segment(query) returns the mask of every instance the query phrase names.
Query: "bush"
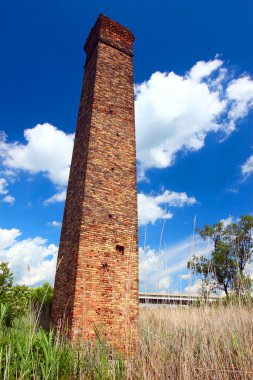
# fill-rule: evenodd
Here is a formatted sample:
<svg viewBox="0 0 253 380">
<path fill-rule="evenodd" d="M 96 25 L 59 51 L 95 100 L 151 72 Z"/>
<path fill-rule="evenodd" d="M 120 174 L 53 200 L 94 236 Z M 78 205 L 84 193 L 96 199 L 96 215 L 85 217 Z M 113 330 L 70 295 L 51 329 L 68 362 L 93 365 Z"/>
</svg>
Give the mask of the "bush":
<svg viewBox="0 0 253 380">
<path fill-rule="evenodd" d="M 247 294 L 239 296 L 234 294 L 230 294 L 230 295 L 226 297 L 222 297 L 218 299 L 218 300 L 214 302 L 219 305 L 228 306 L 232 305 L 237 306 L 241 306 L 252 307 L 253 305 L 253 297 L 249 294 Z"/>
</svg>

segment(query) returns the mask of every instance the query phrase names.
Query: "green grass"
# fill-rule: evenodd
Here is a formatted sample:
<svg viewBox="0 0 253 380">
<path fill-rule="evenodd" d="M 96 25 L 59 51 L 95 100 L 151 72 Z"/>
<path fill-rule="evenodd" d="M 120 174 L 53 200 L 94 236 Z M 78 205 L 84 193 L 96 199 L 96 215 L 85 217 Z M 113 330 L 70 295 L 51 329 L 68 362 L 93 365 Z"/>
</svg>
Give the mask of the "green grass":
<svg viewBox="0 0 253 380">
<path fill-rule="evenodd" d="M 4 319 L 6 312 L 6 308 L 1 304 L 0 317 L 0 378 L 5 380 L 14 379 L 73 379 L 122 379 L 124 375 L 124 361 L 120 358 L 113 358 L 109 352 L 108 348 L 98 339 L 96 345 L 92 347 L 88 344 L 81 344 L 74 346 L 69 342 L 58 336 L 54 337 L 53 331 L 46 332 L 41 328 L 37 328 L 33 318 L 21 318 L 14 320 L 12 327 L 5 327 Z"/>
</svg>

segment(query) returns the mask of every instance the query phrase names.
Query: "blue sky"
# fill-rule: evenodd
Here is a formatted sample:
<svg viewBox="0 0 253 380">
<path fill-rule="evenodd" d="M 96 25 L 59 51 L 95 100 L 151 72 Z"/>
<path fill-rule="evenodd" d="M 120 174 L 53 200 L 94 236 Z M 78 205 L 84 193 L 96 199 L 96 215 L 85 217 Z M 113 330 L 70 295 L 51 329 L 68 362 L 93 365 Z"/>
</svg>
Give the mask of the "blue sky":
<svg viewBox="0 0 253 380">
<path fill-rule="evenodd" d="M 252 213 L 253 157 L 252 125 L 253 121 L 253 57 L 251 45 L 253 1 L 214 0 L 134 1 L 115 0 L 85 1 L 39 0 L 9 1 L 1 0 L 0 7 L 1 68 L 0 73 L 0 166 L 0 260 L 9 262 L 18 282 L 35 286 L 47 280 L 53 281 L 56 256 L 63 210 L 65 193 L 79 101 L 85 56 L 83 50 L 85 40 L 99 13 L 103 13 L 128 27 L 136 35 L 134 65 L 136 97 L 136 114 L 139 218 L 140 272 L 140 290 L 181 291 L 195 292 L 197 285 L 187 274 L 186 263 L 192 253 L 205 254 L 211 249 L 192 236 L 195 215 L 197 227 L 223 220 L 236 220 L 241 214 Z"/>
</svg>

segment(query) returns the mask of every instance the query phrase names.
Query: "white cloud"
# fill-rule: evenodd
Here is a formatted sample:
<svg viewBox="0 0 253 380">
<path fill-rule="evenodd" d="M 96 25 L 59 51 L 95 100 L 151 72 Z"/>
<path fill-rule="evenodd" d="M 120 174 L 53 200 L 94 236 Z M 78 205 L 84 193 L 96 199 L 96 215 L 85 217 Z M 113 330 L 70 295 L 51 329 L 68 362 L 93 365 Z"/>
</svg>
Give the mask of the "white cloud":
<svg viewBox="0 0 253 380">
<path fill-rule="evenodd" d="M 163 194 L 159 195 L 156 197 L 156 201 L 159 203 L 168 203 L 169 206 L 174 207 L 182 207 L 186 205 L 192 205 L 196 203 L 197 202 L 195 198 L 193 197 L 188 197 L 188 195 L 184 192 L 178 193 L 180 192 L 176 192 L 169 190 L 165 190 Z"/>
<path fill-rule="evenodd" d="M 11 205 L 13 205 L 15 202 L 15 198 L 13 196 L 7 195 L 1 200 L 1 201 L 5 203 L 7 203 Z"/>
<path fill-rule="evenodd" d="M 55 227 L 61 227 L 62 223 L 57 221 L 51 221 L 53 222 L 49 222 L 48 225 Z"/>
<path fill-rule="evenodd" d="M 12 228 L 14 229 L 4 229 L 0 228 L 0 250 L 6 249 L 6 248 L 10 247 L 21 234 L 21 233 L 18 229 Z"/>
<path fill-rule="evenodd" d="M 196 282 L 192 285 L 190 285 L 186 287 L 185 286 L 184 293 L 191 295 L 198 295 L 201 288 L 201 280 L 196 280 Z"/>
<path fill-rule="evenodd" d="M 249 263 L 248 263 L 245 268 L 245 273 L 250 276 L 250 277 L 253 281 L 253 262 Z"/>
<path fill-rule="evenodd" d="M 237 194 L 239 191 L 239 189 L 237 188 L 228 188 L 225 190 L 234 194 Z"/>
<path fill-rule="evenodd" d="M 138 212 L 139 226 L 148 225 L 146 224 L 150 223 L 154 224 L 157 220 L 162 219 L 169 219 L 173 217 L 173 215 L 171 212 L 167 212 L 166 205 L 173 207 L 182 207 L 186 205 L 192 205 L 196 203 L 196 199 L 194 197 L 190 197 L 184 192 L 179 193 L 170 190 L 166 190 L 161 194 L 156 196 L 150 195 L 146 195 L 142 193 L 138 194 Z M 162 207 L 163 204 L 166 207 Z"/>
<path fill-rule="evenodd" d="M 187 280 L 191 278 L 191 273 L 187 273 L 189 274 L 180 274 L 179 278 L 180 276 L 180 279 L 185 280 Z"/>
<path fill-rule="evenodd" d="M 214 59 L 206 62 L 204 61 L 198 61 L 191 69 L 189 73 L 189 77 L 195 81 L 199 82 L 203 79 L 210 76 L 210 75 L 220 67 L 221 67 L 223 63 L 224 62 L 218 59 Z"/>
<path fill-rule="evenodd" d="M 248 76 L 233 80 L 227 84 L 228 78 L 227 70 L 222 67 L 223 63 L 219 58 L 207 62 L 201 61 L 196 63 L 189 72 L 182 76 L 178 75 L 173 72 L 166 73 L 156 72 L 146 81 L 136 86 L 136 100 L 135 104 L 136 116 L 137 152 L 139 179 L 145 179 L 145 171 L 150 168 L 165 168 L 171 166 L 175 161 L 177 153 L 181 151 L 187 152 L 200 150 L 204 145 L 207 133 L 221 131 L 227 137 L 235 128 L 235 122 L 240 118 L 246 116 L 252 106 L 253 98 L 252 90 L 253 80 Z"/>
<path fill-rule="evenodd" d="M 222 222 L 224 226 L 225 227 L 226 227 L 230 224 L 234 222 L 234 220 L 233 216 L 229 215 L 231 216 L 226 217 L 228 218 L 222 219 L 219 221 Z"/>
<path fill-rule="evenodd" d="M 230 80 L 231 74 L 224 66 L 224 62 L 217 58 L 209 61 L 199 61 L 184 75 L 178 75 L 173 72 L 154 72 L 149 80 L 135 86 L 136 99 L 135 104 L 138 171 L 138 177 L 141 181 L 146 179 L 146 171 L 150 168 L 166 168 L 174 164 L 178 153 L 196 151 L 204 147 L 206 136 L 212 132 L 221 132 L 227 137 L 236 127 L 236 122 L 246 116 L 253 105 L 253 80 L 246 74 L 241 77 Z M 33 128 L 25 130 L 24 135 L 27 143 L 14 142 L 8 143 L 5 133 L 0 135 L 0 155 L 5 173 L 12 175 L 20 171 L 25 171 L 30 174 L 43 173 L 56 187 L 59 194 L 50 198 L 46 203 L 63 200 L 62 194 L 67 184 L 74 138 L 74 134 L 67 134 L 48 123 L 38 124 Z"/>
<path fill-rule="evenodd" d="M 30 286 L 38 285 L 46 281 L 53 282 L 54 278 L 58 247 L 53 244 L 48 244 L 46 239 L 39 237 L 31 238 L 20 240 L 17 238 L 22 234 L 18 229 L 0 229 L 0 261 L 9 263 L 12 273 L 13 271 L 15 283 L 21 284 L 32 285 Z"/>
<path fill-rule="evenodd" d="M 194 251 L 193 253 L 192 240 L 190 236 L 185 239 L 160 251 L 147 247 L 145 251 L 141 246 L 139 249 L 139 254 L 140 268 L 139 266 L 140 286 L 142 291 L 171 291 L 173 286 L 174 290 L 181 291 L 180 286 L 180 282 L 176 283 L 174 278 L 172 282 L 172 278 L 175 274 L 182 279 L 182 271 L 187 268 L 187 262 L 194 253 L 198 256 L 210 254 L 211 248 L 207 242 L 199 241 L 198 246 L 194 247 Z"/>
<path fill-rule="evenodd" d="M 253 155 L 251 155 L 242 166 L 242 174 L 248 176 L 252 174 L 253 172 Z"/>
<path fill-rule="evenodd" d="M 253 106 L 253 80 L 248 76 L 244 76 L 238 79 L 234 79 L 228 86 L 226 91 L 228 99 L 232 102 L 230 111 L 229 112 L 229 116 L 232 120 L 236 121 L 237 119 L 245 117 L 249 111 Z"/>
<path fill-rule="evenodd" d="M 229 215 L 228 217 L 220 220 L 220 222 L 222 222 L 224 226 L 225 227 L 226 227 L 230 224 L 232 223 L 236 223 L 239 222 L 239 218 L 238 217 L 236 218 L 233 216 Z"/>
<path fill-rule="evenodd" d="M 10 195 L 5 195 L 9 193 L 8 192 L 7 188 L 8 184 L 7 180 L 4 178 L 0 178 L 0 195 L 4 195 L 4 196 L 1 200 L 1 202 L 6 203 L 7 203 L 12 206 L 14 204 L 15 200 L 15 198 L 14 197 Z"/>
<path fill-rule="evenodd" d="M 138 218 L 139 226 L 142 226 L 147 224 L 150 223 L 154 224 L 157 220 L 162 219 L 169 219 L 173 217 L 173 213 L 167 212 L 164 208 L 160 207 L 159 203 L 156 201 L 156 197 L 150 196 L 141 193 L 139 194 L 138 195 Z"/>
<path fill-rule="evenodd" d="M 8 192 L 8 190 L 6 188 L 8 184 L 7 183 L 6 179 L 4 178 L 0 178 L 0 194 L 3 195 L 7 194 Z"/>
<path fill-rule="evenodd" d="M 48 123 L 38 124 L 33 128 L 24 130 L 24 136 L 27 142 L 25 145 L 18 142 L 10 143 L 6 143 L 6 137 L 2 138 L 0 145 L 0 156 L 2 157 L 3 165 L 9 169 L 14 170 L 21 170 L 26 171 L 32 174 L 39 173 L 44 173 L 56 186 L 66 186 L 68 179 L 70 162 L 72 153 L 74 134 L 67 134 Z"/>
<path fill-rule="evenodd" d="M 50 204 L 61 202 L 64 202 L 66 198 L 66 192 L 64 189 L 63 191 L 59 191 L 61 192 L 55 194 L 51 197 L 44 201 L 44 203 L 45 205 Z"/>
</svg>

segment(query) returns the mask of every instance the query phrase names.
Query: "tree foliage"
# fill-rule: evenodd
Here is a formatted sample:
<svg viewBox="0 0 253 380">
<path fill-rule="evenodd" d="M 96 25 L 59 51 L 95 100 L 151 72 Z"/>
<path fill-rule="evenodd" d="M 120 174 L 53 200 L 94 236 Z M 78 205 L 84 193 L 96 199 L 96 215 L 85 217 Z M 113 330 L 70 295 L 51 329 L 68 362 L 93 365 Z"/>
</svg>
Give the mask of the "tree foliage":
<svg viewBox="0 0 253 380">
<path fill-rule="evenodd" d="M 53 287 L 47 282 L 45 283 L 39 287 L 35 288 L 31 288 L 30 293 L 31 291 L 31 299 L 34 305 L 47 305 L 51 306 L 53 298 Z"/>
<path fill-rule="evenodd" d="M 213 225 L 205 225 L 203 229 L 198 229 L 200 235 L 203 240 L 211 240 L 213 244 L 213 249 L 209 258 L 203 256 L 199 257 L 194 255 L 187 263 L 187 268 L 191 270 L 196 274 L 202 276 L 202 289 L 203 293 L 214 292 L 222 289 L 226 295 L 233 293 L 240 295 L 250 292 L 252 285 L 252 281 L 249 275 L 246 274 L 247 265 L 252 262 L 253 252 L 253 241 L 252 237 L 253 223 L 253 217 L 249 215 L 243 215 L 237 223 L 230 222 L 226 227 L 222 221 Z"/>
<path fill-rule="evenodd" d="M 0 263 L 0 304 L 6 305 L 5 321 L 7 325 L 11 325 L 14 319 L 24 315 L 28 312 L 27 302 L 29 298 L 29 288 L 23 285 L 19 285 L 13 286 L 13 275 L 10 270 L 7 263 Z"/>
<path fill-rule="evenodd" d="M 5 317 L 5 321 L 6 325 L 11 325 L 16 318 L 21 317 L 29 313 L 29 309 L 31 306 L 34 311 L 38 311 L 38 309 L 42 315 L 45 310 L 49 312 L 51 307 L 53 295 L 53 287 L 49 283 L 45 283 L 39 287 L 35 288 L 29 288 L 23 285 L 17 285 L 13 286 L 13 276 L 7 263 L 2 262 L 0 265 L 0 304 L 5 305 L 6 309 Z"/>
</svg>

